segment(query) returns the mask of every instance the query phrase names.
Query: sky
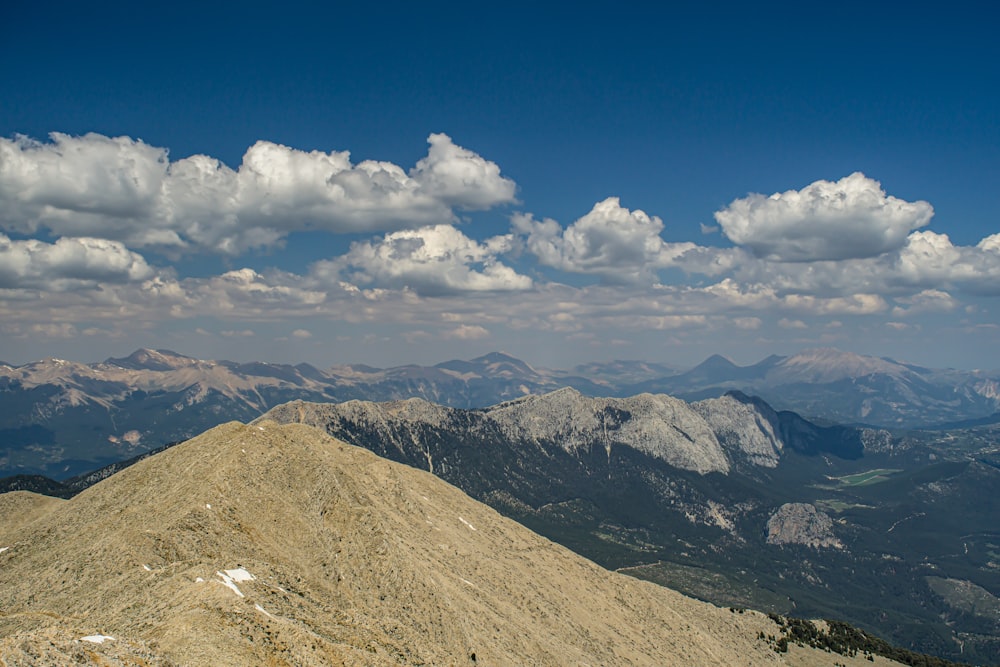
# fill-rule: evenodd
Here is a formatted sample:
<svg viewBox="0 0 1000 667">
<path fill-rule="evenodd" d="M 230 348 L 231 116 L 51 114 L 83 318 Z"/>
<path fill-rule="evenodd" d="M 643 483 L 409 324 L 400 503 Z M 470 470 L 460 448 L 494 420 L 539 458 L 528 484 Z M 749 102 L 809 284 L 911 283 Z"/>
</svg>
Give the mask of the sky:
<svg viewBox="0 0 1000 667">
<path fill-rule="evenodd" d="M 202 358 L 369 365 L 429 364 L 502 350 L 542 367 L 565 368 L 588 361 L 640 359 L 691 367 L 715 352 L 740 363 L 825 346 L 937 367 L 1000 368 L 1000 42 L 994 35 L 997 10 L 988 2 L 908 3 L 902 12 L 890 3 L 704 3 L 680 8 L 641 3 L 324 3 L 29 3 L 16 0 L 0 12 L 0 360 L 17 365 L 50 356 L 90 362 L 149 346 Z"/>
</svg>

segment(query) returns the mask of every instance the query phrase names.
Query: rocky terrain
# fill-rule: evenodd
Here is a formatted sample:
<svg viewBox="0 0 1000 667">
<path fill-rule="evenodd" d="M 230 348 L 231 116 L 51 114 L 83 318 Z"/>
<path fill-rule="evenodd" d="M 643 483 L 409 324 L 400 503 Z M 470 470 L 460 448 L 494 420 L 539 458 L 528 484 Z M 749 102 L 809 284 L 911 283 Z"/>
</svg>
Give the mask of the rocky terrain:
<svg viewBox="0 0 1000 667">
<path fill-rule="evenodd" d="M 806 503 L 786 503 L 777 509 L 767 521 L 767 543 L 774 545 L 798 544 L 816 548 L 843 548 L 843 544 L 834 534 L 832 521 L 829 515 L 816 509 L 813 505 Z"/>
<path fill-rule="evenodd" d="M 872 664 L 868 661 L 802 648 L 778 654 L 765 636 L 781 635 L 773 621 L 760 613 L 721 609 L 649 583 L 607 571 L 534 534 L 427 473 L 397 464 L 333 439 L 310 426 L 263 421 L 251 426 L 229 423 L 117 473 L 66 502 L 19 492 L 0 496 L 0 663 L 10 666 L 42 664 L 171 665 L 394 665 L 398 664 L 575 665 L 665 665 Z"/>
</svg>

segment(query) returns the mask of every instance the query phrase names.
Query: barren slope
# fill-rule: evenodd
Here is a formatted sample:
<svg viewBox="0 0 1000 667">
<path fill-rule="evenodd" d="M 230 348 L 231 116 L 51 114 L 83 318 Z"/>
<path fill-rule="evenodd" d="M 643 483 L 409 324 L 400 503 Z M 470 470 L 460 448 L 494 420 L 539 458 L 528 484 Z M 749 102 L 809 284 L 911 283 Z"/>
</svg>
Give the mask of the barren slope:
<svg viewBox="0 0 1000 667">
<path fill-rule="evenodd" d="M 692 600 L 669 590 L 602 569 L 505 518 L 430 474 L 381 459 L 367 451 L 340 443 L 310 426 L 263 423 L 254 426 L 228 423 L 113 476 L 68 501 L 54 503 L 21 527 L 3 532 L 6 550 L 0 553 L 0 665 L 88 663 L 169 665 L 458 664 L 517 665 L 779 665 L 783 659 L 755 637 L 759 631 L 775 632 L 770 620 L 756 613 L 737 614 Z M 842 656 L 808 652 L 820 664 L 849 661 Z M 18 503 L 0 503 L 3 512 Z"/>
</svg>

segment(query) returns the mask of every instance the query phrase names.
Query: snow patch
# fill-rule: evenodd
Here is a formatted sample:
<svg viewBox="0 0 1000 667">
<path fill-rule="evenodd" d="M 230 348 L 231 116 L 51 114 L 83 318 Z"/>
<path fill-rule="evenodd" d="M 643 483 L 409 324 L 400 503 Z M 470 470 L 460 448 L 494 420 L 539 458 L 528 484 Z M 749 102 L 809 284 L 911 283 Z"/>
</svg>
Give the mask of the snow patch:
<svg viewBox="0 0 1000 667">
<path fill-rule="evenodd" d="M 152 570 L 152 568 L 146 564 L 143 564 L 144 571 L 145 570 L 151 572 Z"/>
<path fill-rule="evenodd" d="M 197 577 L 195 580 L 195 583 L 204 583 L 205 580 L 201 577 Z"/>
<path fill-rule="evenodd" d="M 218 571 L 215 574 L 221 579 L 220 583 L 229 588 L 240 597 L 245 597 L 241 590 L 236 586 L 236 582 L 251 581 L 255 579 L 253 575 L 243 568 L 237 568 L 232 570 Z"/>
<path fill-rule="evenodd" d="M 4 553 L 5 551 L 9 550 L 10 547 L 0 547 L 0 553 Z"/>
<path fill-rule="evenodd" d="M 265 429 L 263 427 L 259 426 L 257 427 L 259 431 L 264 431 Z"/>
<path fill-rule="evenodd" d="M 79 640 L 84 641 L 97 644 L 102 644 L 106 641 L 114 641 L 115 637 L 99 634 L 95 635 L 84 636 Z"/>
<path fill-rule="evenodd" d="M 258 604 L 255 604 L 254 606 L 256 610 L 257 610 L 264 614 L 270 618 L 274 618 L 273 616 L 262 607 Z"/>
<path fill-rule="evenodd" d="M 225 573 L 234 581 L 239 582 L 256 580 L 256 577 L 243 568 L 235 568 L 237 569 L 225 570 Z"/>
<path fill-rule="evenodd" d="M 458 519 L 470 529 L 473 531 L 476 531 L 476 528 L 470 523 L 460 516 L 459 515 Z"/>
</svg>

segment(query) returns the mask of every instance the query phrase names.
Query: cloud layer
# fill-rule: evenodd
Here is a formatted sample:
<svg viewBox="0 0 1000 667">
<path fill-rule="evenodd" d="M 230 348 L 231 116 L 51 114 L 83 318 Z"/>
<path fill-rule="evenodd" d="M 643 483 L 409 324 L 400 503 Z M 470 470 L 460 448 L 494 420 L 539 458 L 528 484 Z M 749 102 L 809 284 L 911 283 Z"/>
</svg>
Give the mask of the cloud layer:
<svg viewBox="0 0 1000 667">
<path fill-rule="evenodd" d="M 205 250 L 236 256 L 252 248 L 271 247 L 291 232 L 312 229 L 334 232 L 374 232 L 456 221 L 455 209 L 483 209 L 514 202 L 515 182 L 502 176 L 497 165 L 453 143 L 445 134 L 430 134 L 428 154 L 408 172 L 393 163 L 368 160 L 352 165 L 349 152 L 303 151 L 261 140 L 248 149 L 236 171 L 209 156 L 197 155 L 170 162 L 167 151 L 127 137 L 112 138 L 92 133 L 78 137 L 53 132 L 46 144 L 26 138 L 0 139 L 0 212 L 4 229 L 33 235 L 42 229 L 56 236 L 88 236 L 120 241 L 137 248 L 144 247 Z"/>
<path fill-rule="evenodd" d="M 373 242 L 354 243 L 347 254 L 335 260 L 316 262 L 312 274 L 327 281 L 344 279 L 360 285 L 412 289 L 424 295 L 437 295 L 456 292 L 509 291 L 527 290 L 533 286 L 531 278 L 519 274 L 498 260 L 498 256 L 512 249 L 511 235 L 489 238 L 482 243 L 476 242 L 451 225 L 437 225 L 418 229 L 395 232 Z"/>
<path fill-rule="evenodd" d="M 936 316 L 943 327 L 959 321 L 969 330 L 992 332 L 986 300 L 1000 296 L 1000 233 L 989 234 L 974 246 L 955 245 L 946 234 L 928 229 L 934 211 L 927 201 L 906 201 L 888 194 L 880 183 L 858 172 L 836 181 L 818 180 L 799 190 L 738 198 L 715 213 L 721 246 L 700 245 L 709 226 L 687 231 L 693 240 L 666 240 L 685 231 L 667 228 L 660 216 L 623 205 L 618 197 L 606 197 L 576 220 L 539 219 L 529 211 L 472 215 L 465 212 L 517 204 L 515 184 L 491 161 L 436 133 L 429 136 L 427 154 L 408 170 L 389 162 L 352 162 L 348 152 L 304 151 L 265 141 L 250 146 L 235 169 L 203 154 L 172 161 L 167 151 L 127 137 L 54 135 L 46 143 L 18 137 L 0 142 L 0 328 L 9 339 L 71 339 L 75 336 L 123 337 L 128 329 L 146 333 L 162 324 L 235 343 L 261 341 L 260 327 L 285 328 L 274 340 L 319 346 L 333 331 L 352 330 L 357 338 L 379 340 L 384 329 L 413 346 L 438 343 L 503 345 L 503 337 L 553 337 L 568 344 L 625 345 L 638 340 L 698 342 L 712 335 L 762 340 L 774 335 L 823 344 L 869 326 L 899 335 L 917 332 Z M 265 248 L 277 253 L 288 236 L 309 229 L 323 249 L 324 234 L 363 234 L 364 239 L 329 244 L 339 251 L 315 255 L 291 271 L 250 250 Z M 219 254 L 226 269 L 184 275 L 194 261 L 199 252 Z"/>
</svg>

